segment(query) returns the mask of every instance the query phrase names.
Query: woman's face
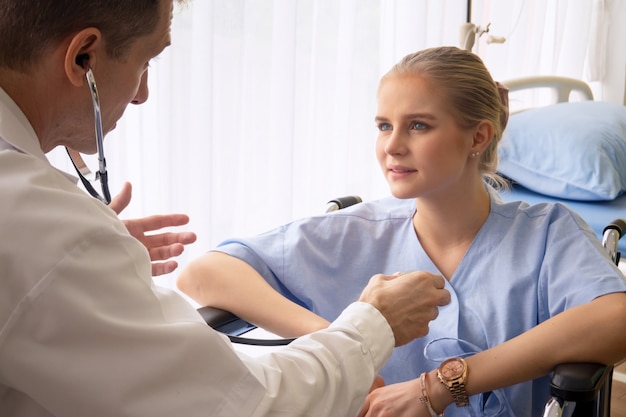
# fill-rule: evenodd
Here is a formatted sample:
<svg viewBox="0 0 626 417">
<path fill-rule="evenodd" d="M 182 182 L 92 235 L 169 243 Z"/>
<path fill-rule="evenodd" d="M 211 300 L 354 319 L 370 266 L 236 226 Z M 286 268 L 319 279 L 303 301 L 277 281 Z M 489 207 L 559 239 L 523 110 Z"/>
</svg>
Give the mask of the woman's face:
<svg viewBox="0 0 626 417">
<path fill-rule="evenodd" d="M 376 147 L 377 157 L 392 194 L 398 198 L 436 197 L 442 193 L 454 192 L 457 187 L 464 187 L 471 175 L 479 175 L 476 164 L 469 163 L 474 129 L 464 129 L 459 127 L 446 100 L 445 90 L 415 74 L 390 74 L 381 81 L 378 92 L 378 108 L 375 121 L 379 130 Z"/>
</svg>

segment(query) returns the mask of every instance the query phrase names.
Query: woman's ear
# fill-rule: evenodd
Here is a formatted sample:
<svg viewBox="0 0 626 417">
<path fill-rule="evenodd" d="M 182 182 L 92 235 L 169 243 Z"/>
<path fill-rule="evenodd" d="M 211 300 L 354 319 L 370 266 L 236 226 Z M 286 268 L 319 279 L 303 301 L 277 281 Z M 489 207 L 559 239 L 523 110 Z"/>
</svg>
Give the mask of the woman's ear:
<svg viewBox="0 0 626 417">
<path fill-rule="evenodd" d="M 488 120 L 484 120 L 479 123 L 474 132 L 473 140 L 472 145 L 472 152 L 478 152 L 483 153 L 489 145 L 493 139 L 494 132 L 494 128 L 492 124 Z"/>
<path fill-rule="evenodd" d="M 79 87 L 83 85 L 85 81 L 85 74 L 88 69 L 94 67 L 98 48 L 102 46 L 102 36 L 100 31 L 95 28 L 86 28 L 75 34 L 71 38 L 65 54 L 64 63 L 65 74 L 72 85 Z"/>
</svg>

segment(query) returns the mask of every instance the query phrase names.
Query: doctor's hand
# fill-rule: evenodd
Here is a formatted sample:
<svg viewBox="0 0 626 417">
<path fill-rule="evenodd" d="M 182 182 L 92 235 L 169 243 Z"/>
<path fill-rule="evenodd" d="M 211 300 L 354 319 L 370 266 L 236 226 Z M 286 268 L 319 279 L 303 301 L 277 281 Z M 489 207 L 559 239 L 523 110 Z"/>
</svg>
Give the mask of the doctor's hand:
<svg viewBox="0 0 626 417">
<path fill-rule="evenodd" d="M 428 333 L 429 323 L 439 315 L 438 307 L 450 303 L 450 293 L 444 289 L 445 279 L 441 276 L 422 271 L 406 273 L 402 275 L 396 274 L 390 276 L 379 274 L 372 277 L 358 300 L 369 303 L 382 313 L 392 329 L 395 339 L 395 346 L 401 346 L 418 337 L 422 337 Z"/>
<path fill-rule="evenodd" d="M 152 276 L 158 276 L 172 272 L 178 267 L 178 263 L 170 258 L 178 256 L 184 251 L 184 245 L 195 242 L 197 236 L 192 232 L 167 232 L 152 234 L 145 234 L 167 227 L 173 227 L 185 225 L 189 222 L 188 216 L 183 214 L 170 214 L 168 215 L 155 215 L 138 219 L 122 220 L 130 234 L 141 242 L 147 248 L 152 264 Z M 119 194 L 114 197 L 109 205 L 118 215 L 129 205 L 132 195 L 132 187 L 130 183 L 126 182 Z"/>
</svg>

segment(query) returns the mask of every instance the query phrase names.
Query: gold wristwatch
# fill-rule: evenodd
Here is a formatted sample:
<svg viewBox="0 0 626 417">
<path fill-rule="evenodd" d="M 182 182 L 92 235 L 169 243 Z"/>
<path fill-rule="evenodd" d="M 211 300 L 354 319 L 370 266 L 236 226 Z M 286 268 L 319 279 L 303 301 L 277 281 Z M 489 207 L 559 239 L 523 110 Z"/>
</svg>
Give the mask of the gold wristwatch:
<svg viewBox="0 0 626 417">
<path fill-rule="evenodd" d="M 468 368 L 465 360 L 461 358 L 450 358 L 441 363 L 437 371 L 438 378 L 451 393 L 457 407 L 469 406 L 469 400 L 465 386 L 468 374 Z"/>
</svg>

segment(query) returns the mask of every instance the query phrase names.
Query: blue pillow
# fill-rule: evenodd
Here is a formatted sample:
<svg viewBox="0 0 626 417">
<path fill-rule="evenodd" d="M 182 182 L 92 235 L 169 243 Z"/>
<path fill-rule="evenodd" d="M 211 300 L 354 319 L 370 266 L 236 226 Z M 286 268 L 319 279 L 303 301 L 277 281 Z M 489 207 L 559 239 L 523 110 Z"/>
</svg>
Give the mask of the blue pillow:
<svg viewBox="0 0 626 417">
<path fill-rule="evenodd" d="M 525 187 L 536 192 L 560 198 L 575 200 L 611 200 L 622 194 L 626 189 L 626 107 L 617 104 L 597 101 L 580 101 L 555 104 L 511 115 L 499 148 L 499 172 Z"/>
</svg>

